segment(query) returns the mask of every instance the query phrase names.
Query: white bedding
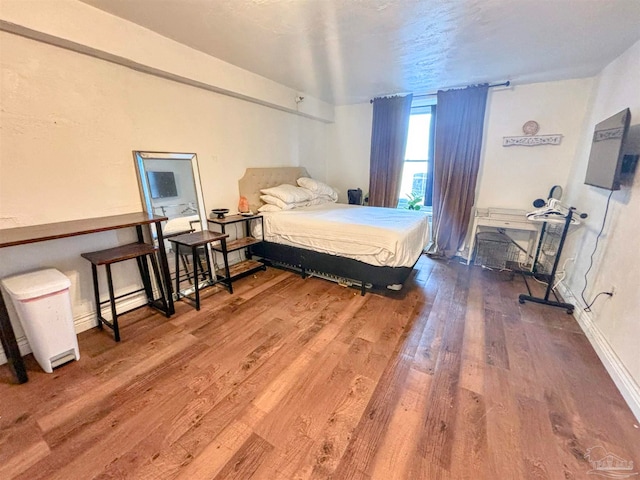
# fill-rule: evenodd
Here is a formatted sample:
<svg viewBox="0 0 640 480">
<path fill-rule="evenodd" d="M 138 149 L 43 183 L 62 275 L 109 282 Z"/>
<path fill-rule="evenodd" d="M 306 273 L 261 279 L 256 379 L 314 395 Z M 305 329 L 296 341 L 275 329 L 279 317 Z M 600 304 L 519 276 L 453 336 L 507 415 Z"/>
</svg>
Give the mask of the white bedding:
<svg viewBox="0 0 640 480">
<path fill-rule="evenodd" d="M 262 214 L 264 218 L 264 239 L 268 241 L 354 259 L 376 266 L 405 267 L 412 267 L 427 244 L 429 235 L 427 214 L 417 211 L 329 203 L 321 205 L 305 207 L 277 212 L 266 212 Z M 260 236 L 258 231 L 254 236 Z"/>
<path fill-rule="evenodd" d="M 178 233 L 184 233 L 189 231 L 195 228 L 195 229 L 199 230 L 200 228 L 199 224 L 195 222 L 200 222 L 200 217 L 197 215 L 190 215 L 192 216 L 179 217 L 173 218 L 168 220 L 165 225 L 163 229 L 163 235 L 172 235 Z"/>
</svg>

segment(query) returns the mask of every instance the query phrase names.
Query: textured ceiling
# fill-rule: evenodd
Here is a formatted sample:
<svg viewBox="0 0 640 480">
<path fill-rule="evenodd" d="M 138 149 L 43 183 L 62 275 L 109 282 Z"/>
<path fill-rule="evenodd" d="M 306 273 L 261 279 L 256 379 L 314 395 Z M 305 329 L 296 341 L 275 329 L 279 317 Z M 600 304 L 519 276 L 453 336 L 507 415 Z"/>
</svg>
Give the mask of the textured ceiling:
<svg viewBox="0 0 640 480">
<path fill-rule="evenodd" d="M 89 4 L 220 59 L 336 105 L 359 103 L 379 95 L 403 92 L 425 93 L 441 88 L 507 80 L 526 83 L 592 76 L 640 38 L 640 0 L 290 0 L 82 0 Z"/>
</svg>

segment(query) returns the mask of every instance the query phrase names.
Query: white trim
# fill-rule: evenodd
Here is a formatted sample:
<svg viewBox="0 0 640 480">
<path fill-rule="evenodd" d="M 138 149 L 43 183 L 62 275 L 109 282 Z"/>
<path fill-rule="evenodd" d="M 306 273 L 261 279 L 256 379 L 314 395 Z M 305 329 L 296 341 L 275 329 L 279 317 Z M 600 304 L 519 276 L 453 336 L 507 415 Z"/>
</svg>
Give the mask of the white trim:
<svg viewBox="0 0 640 480">
<path fill-rule="evenodd" d="M 122 312 L 148 304 L 145 292 L 139 292 L 138 294 L 116 301 L 117 310 Z M 88 330 L 97 326 L 96 310 L 74 317 L 74 326 L 76 333 L 79 333 Z M 25 336 L 17 337 L 16 339 L 22 357 L 32 352 L 30 346 Z M 0 347 L 0 365 L 7 363 L 7 359 L 4 352 Z M 109 320 L 110 318 L 110 310 L 108 306 L 102 308 L 103 316 Z M 107 334 L 111 334 L 110 330 L 106 328 Z"/>
<path fill-rule="evenodd" d="M 582 304 L 562 281 L 557 288 L 564 300 L 575 305 L 574 316 L 589 341 L 634 415 L 639 422 L 640 420 L 640 387 L 619 358 L 589 313 L 584 311 Z"/>
</svg>

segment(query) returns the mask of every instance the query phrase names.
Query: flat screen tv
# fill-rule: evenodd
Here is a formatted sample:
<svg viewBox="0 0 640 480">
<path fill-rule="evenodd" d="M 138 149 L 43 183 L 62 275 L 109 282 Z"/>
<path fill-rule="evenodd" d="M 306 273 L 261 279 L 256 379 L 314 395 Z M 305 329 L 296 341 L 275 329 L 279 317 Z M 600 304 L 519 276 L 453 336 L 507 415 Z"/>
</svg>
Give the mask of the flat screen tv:
<svg viewBox="0 0 640 480">
<path fill-rule="evenodd" d="M 585 181 L 585 184 L 609 190 L 619 190 L 623 159 L 623 150 L 630 123 L 630 112 L 628 108 L 596 124 L 594 132 L 591 149 Z"/>
<path fill-rule="evenodd" d="M 147 175 L 149 182 L 151 197 L 154 199 L 161 198 L 176 197 L 178 196 L 174 173 L 173 172 L 153 171 L 148 171 Z"/>
</svg>

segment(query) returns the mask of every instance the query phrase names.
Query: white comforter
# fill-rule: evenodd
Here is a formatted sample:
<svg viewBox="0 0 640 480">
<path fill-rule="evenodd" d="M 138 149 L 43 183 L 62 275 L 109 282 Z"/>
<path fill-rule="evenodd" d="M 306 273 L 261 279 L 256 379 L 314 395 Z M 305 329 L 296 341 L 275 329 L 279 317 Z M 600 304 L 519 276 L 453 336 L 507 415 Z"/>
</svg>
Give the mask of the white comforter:
<svg viewBox="0 0 640 480">
<path fill-rule="evenodd" d="M 355 259 L 375 266 L 410 267 L 414 265 L 427 243 L 429 235 L 427 214 L 417 211 L 329 203 L 322 205 L 299 208 L 278 212 L 266 212 L 262 214 L 264 218 L 264 239 L 268 241 L 340 256 Z"/>
</svg>

